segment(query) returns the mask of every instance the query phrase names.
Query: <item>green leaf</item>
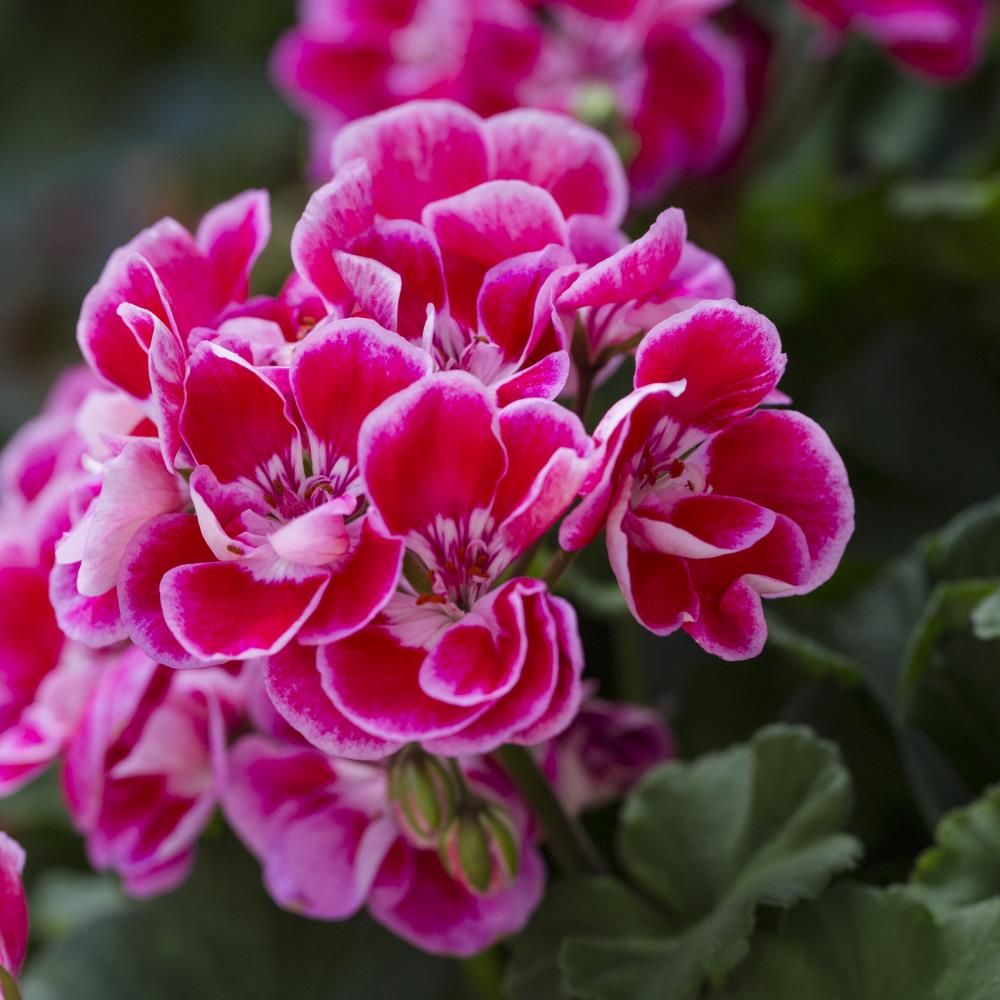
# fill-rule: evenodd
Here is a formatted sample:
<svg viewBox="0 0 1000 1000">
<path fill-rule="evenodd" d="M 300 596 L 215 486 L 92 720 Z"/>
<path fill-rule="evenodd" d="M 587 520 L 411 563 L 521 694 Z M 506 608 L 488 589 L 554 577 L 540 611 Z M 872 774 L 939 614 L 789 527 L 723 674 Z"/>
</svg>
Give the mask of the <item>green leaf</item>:
<svg viewBox="0 0 1000 1000">
<path fill-rule="evenodd" d="M 911 880 L 911 891 L 936 911 L 942 913 L 1000 896 L 1000 784 L 992 788 L 970 806 L 950 812 L 941 822 L 936 832 L 936 845 L 926 851 L 918 858 Z"/>
<path fill-rule="evenodd" d="M 1000 988 L 1000 951 L 994 946 L 1000 931 L 1000 900 L 981 904 L 937 920 L 925 905 L 900 888 L 885 890 L 846 884 L 791 912 L 778 930 L 758 935 L 750 959 L 739 968 L 725 989 L 711 993 L 711 1000 L 906 1000 L 994 1000 Z"/>
<path fill-rule="evenodd" d="M 717 981 L 745 956 L 758 905 L 787 906 L 818 893 L 834 874 L 854 864 L 861 850 L 856 839 L 840 832 L 851 806 L 849 779 L 835 748 L 800 727 L 774 726 L 760 732 L 753 741 L 688 763 L 672 762 L 653 770 L 630 796 L 623 810 L 619 840 L 620 859 L 645 898 L 613 879 L 577 880 L 555 888 L 527 929 L 515 942 L 506 986 L 513 1000 L 569 996 L 596 1000 L 693 1000 L 707 980 Z"/>
<path fill-rule="evenodd" d="M 34 1000 L 136 1000 L 178 1000 L 274 1000 L 277 996 L 302 1000 L 355 1000 L 359 997 L 407 996 L 408 1000 L 451 1000 L 462 995 L 456 964 L 420 953 L 363 917 L 342 923 L 314 922 L 280 911 L 261 888 L 260 871 L 237 843 L 229 839 L 202 846 L 199 866 L 189 882 L 174 893 L 147 902 L 123 904 L 117 912 L 91 921 L 42 949 L 26 971 L 23 991 Z"/>
<path fill-rule="evenodd" d="M 749 743 L 704 757 L 691 764 L 666 763 L 646 779 L 627 802 L 623 814 L 620 844 L 621 859 L 633 878 L 664 905 L 668 914 L 687 927 L 685 949 L 695 956 L 702 973 L 713 978 L 728 972 L 745 954 L 757 904 L 785 906 L 818 893 L 834 873 L 853 866 L 862 851 L 856 839 L 840 832 L 852 807 L 849 778 L 833 746 L 796 727 L 771 726 Z"/>
<path fill-rule="evenodd" d="M 808 675 L 821 678 L 831 677 L 847 685 L 859 684 L 862 680 L 862 673 L 859 665 L 854 659 L 828 647 L 790 626 L 774 613 L 768 613 L 768 647 L 779 652 Z"/>
<path fill-rule="evenodd" d="M 1000 576 L 1000 497 L 964 510 L 944 528 L 929 540 L 926 547 L 926 558 L 933 579 L 944 581 L 968 578 Z"/>
</svg>

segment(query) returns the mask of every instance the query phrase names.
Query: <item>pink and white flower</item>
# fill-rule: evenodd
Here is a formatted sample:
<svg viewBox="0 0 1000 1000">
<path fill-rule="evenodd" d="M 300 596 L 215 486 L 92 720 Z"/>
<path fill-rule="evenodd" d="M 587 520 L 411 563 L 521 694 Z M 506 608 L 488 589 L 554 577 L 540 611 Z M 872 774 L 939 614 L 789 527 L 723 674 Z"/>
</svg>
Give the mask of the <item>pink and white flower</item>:
<svg viewBox="0 0 1000 1000">
<path fill-rule="evenodd" d="M 638 350 L 634 392 L 611 408 L 594 433 L 601 457 L 584 488 L 584 502 L 563 522 L 560 538 L 565 549 L 581 549 L 604 527 L 611 565 L 634 617 L 657 635 L 683 628 L 706 650 L 725 659 L 741 659 L 759 654 L 767 635 L 760 598 L 806 593 L 825 581 L 835 570 L 853 528 L 853 501 L 843 463 L 825 433 L 807 417 L 788 411 L 757 409 L 772 395 L 786 365 L 776 329 L 762 315 L 733 303 L 704 303 L 661 323 L 645 339 Z"/>
<path fill-rule="evenodd" d="M 365 625 L 396 590 L 403 545 L 376 530 L 364 507 L 357 455 L 357 437 L 362 421 L 374 407 L 430 370 L 425 353 L 368 320 L 329 320 L 317 325 L 298 346 L 288 368 L 259 367 L 215 342 L 199 343 L 188 362 L 177 432 L 195 464 L 189 483 L 193 513 L 180 510 L 151 517 L 131 535 L 118 571 L 118 593 L 129 636 L 155 659 L 178 667 L 276 653 L 294 637 L 309 643 L 327 642 Z"/>
<path fill-rule="evenodd" d="M 170 890 L 186 877 L 194 861 L 195 845 L 218 801 L 213 755 L 224 740 L 226 731 L 239 717 L 243 705 L 242 679 L 223 667 L 181 672 L 156 664 L 135 648 L 127 648 L 105 667 L 65 753 L 63 785 L 66 802 L 77 828 L 86 836 L 89 859 L 95 869 L 118 871 L 130 895 L 146 896 Z"/>
<path fill-rule="evenodd" d="M 575 497 L 590 464 L 591 444 L 577 418 L 552 402 L 528 399 L 499 408 L 487 390 L 466 372 L 435 373 L 388 400 L 364 422 L 359 445 L 361 475 L 379 530 L 405 544 L 417 586 L 407 580 L 368 627 L 320 648 L 315 666 L 300 656 L 272 657 L 268 664 L 268 688 L 277 707 L 294 726 L 324 749 L 348 756 L 380 756 L 404 742 L 419 741 L 429 750 L 453 754 L 489 751 L 505 742 L 535 743 L 555 735 L 569 723 L 579 702 L 582 659 L 574 612 L 568 603 L 551 595 L 542 581 L 517 576 L 492 589 L 504 570 L 550 528 Z M 347 734 L 316 723 L 333 714 L 353 724 Z M 369 735 L 363 748 L 357 732 Z"/>
<path fill-rule="evenodd" d="M 563 806 L 571 812 L 580 812 L 599 807 L 624 797 L 646 772 L 674 755 L 673 737 L 660 713 L 646 706 L 612 701 L 592 697 L 584 700 L 571 726 L 554 740 L 539 749 L 543 770 L 556 789 Z"/>
<path fill-rule="evenodd" d="M 501 403 L 530 396 L 552 399 L 563 390 L 569 371 L 568 350 L 579 310 L 595 353 L 637 340 L 649 325 L 695 300 L 731 295 L 731 278 L 718 260 L 687 242 L 682 213 L 672 209 L 634 245 L 618 228 L 627 205 L 627 184 L 616 154 L 603 135 L 557 114 L 520 109 L 484 120 L 452 102 L 414 102 L 353 123 L 339 133 L 333 145 L 334 179 L 315 193 L 293 235 L 292 255 L 301 278 L 317 289 L 337 315 L 364 314 L 426 348 L 439 368 L 468 370 L 494 389 Z"/>
<path fill-rule="evenodd" d="M 798 0 L 798 4 L 822 23 L 834 41 L 849 32 L 858 32 L 884 48 L 902 64 L 933 80 L 947 81 L 966 75 L 980 59 L 986 42 L 991 15 L 990 5 L 983 0 L 839 0 Z"/>
<path fill-rule="evenodd" d="M 19 974 L 26 955 L 29 917 L 26 897 L 22 880 L 25 854 L 20 845 L 5 833 L 0 833 L 0 966 L 10 975 L 15 977 Z"/>
<path fill-rule="evenodd" d="M 533 823 L 505 777 L 494 764 L 473 758 L 462 763 L 465 779 L 473 790 L 504 805 L 516 823 L 520 845 L 518 872 L 512 884 L 488 894 L 471 892 L 447 873 L 436 850 L 412 843 L 398 825 L 387 798 L 387 772 L 380 766 L 330 758 L 311 747 L 254 734 L 240 739 L 229 754 L 224 799 L 225 814 L 241 838 L 262 863 L 265 883 L 272 897 L 282 906 L 319 919 L 342 920 L 366 905 L 373 918 L 425 951 L 455 955 L 472 955 L 522 928 L 541 897 L 545 869 L 534 841 Z"/>
</svg>

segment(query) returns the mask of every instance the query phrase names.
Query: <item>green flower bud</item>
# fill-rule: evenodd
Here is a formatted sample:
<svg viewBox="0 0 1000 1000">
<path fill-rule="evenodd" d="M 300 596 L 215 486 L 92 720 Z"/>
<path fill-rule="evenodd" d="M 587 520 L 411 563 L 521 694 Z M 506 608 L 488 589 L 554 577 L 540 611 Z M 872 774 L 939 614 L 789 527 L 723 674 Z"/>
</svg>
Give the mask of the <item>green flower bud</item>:
<svg viewBox="0 0 1000 1000">
<path fill-rule="evenodd" d="M 398 821 L 406 837 L 417 846 L 428 847 L 436 845 L 455 812 L 457 793 L 451 773 L 439 759 L 415 747 L 403 749 L 391 762 L 389 776 L 389 795 Z"/>
</svg>

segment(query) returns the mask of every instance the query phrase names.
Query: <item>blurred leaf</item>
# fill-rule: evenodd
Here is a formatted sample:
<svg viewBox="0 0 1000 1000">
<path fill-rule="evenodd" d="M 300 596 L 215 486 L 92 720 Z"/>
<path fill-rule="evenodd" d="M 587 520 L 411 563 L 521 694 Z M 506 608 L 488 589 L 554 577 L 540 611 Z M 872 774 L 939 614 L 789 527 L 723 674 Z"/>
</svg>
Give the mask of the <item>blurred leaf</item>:
<svg viewBox="0 0 1000 1000">
<path fill-rule="evenodd" d="M 767 615 L 768 629 L 768 644 L 810 676 L 819 677 L 832 677 L 850 686 L 862 682 L 862 674 L 859 665 L 851 658 L 826 646 L 789 625 L 772 612 Z"/>
<path fill-rule="evenodd" d="M 275 996 L 301 1000 L 356 1000 L 360 997 L 405 996 L 414 1000 L 451 1000 L 462 995 L 456 964 L 422 954 L 362 917 L 341 924 L 310 921 L 280 911 L 260 887 L 260 872 L 241 847 L 229 838 L 202 847 L 200 861 L 192 878 L 179 891 L 150 901 L 123 905 L 117 912 L 97 919 L 44 948 L 31 963 L 24 978 L 24 992 L 34 1000 L 118 1000 L 178 1000 L 274 1000 Z"/>
<path fill-rule="evenodd" d="M 714 1000 L 849 1000 L 960 1000 L 992 1000 L 1000 987 L 1000 953 L 994 945 L 1000 930 L 1000 902 L 983 904 L 936 923 L 928 908 L 901 889 L 882 890 L 845 884 L 789 914 L 778 931 L 759 935 L 750 958 L 737 972 L 727 988 L 711 995 Z"/>
<path fill-rule="evenodd" d="M 606 1000 L 647 997 L 659 1000 L 694 1000 L 706 979 L 717 980 L 745 956 L 758 905 L 787 906 L 818 893 L 832 875 L 853 865 L 861 852 L 857 840 L 840 832 L 850 809 L 850 782 L 834 748 L 799 727 L 773 726 L 761 732 L 752 742 L 687 763 L 669 762 L 649 774 L 627 800 L 622 815 L 619 839 L 621 862 L 657 911 L 625 887 L 604 880 L 573 883 L 545 906 L 516 945 L 510 981 L 514 998 L 552 995 L 558 941 L 563 988 L 571 997 Z"/>
<path fill-rule="evenodd" d="M 981 640 L 991 640 L 1000 638 L 1000 588 L 988 596 L 973 610 L 971 617 L 974 634 Z"/>
<path fill-rule="evenodd" d="M 123 900 L 121 889 L 114 878 L 110 875 L 49 868 L 41 873 L 32 889 L 30 900 L 32 933 L 47 941 L 58 937 L 122 908 Z"/>
<path fill-rule="evenodd" d="M 918 858 L 911 880 L 911 891 L 938 913 L 942 913 L 1000 896 L 1000 784 L 990 789 L 972 805 L 949 813 L 938 826 L 935 846 L 926 851 Z"/>
</svg>

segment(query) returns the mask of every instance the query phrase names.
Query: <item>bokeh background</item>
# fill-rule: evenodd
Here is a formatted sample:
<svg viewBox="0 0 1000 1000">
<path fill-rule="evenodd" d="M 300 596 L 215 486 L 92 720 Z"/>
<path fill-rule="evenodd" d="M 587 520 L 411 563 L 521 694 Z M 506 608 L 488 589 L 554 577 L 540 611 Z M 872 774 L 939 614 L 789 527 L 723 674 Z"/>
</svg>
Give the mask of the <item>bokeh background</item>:
<svg viewBox="0 0 1000 1000">
<path fill-rule="evenodd" d="M 687 210 L 691 238 L 722 256 L 735 274 L 738 298 L 773 318 L 791 360 L 783 388 L 829 431 L 848 464 L 858 503 L 857 533 L 837 578 L 815 596 L 776 608 L 768 651 L 754 663 L 731 665 L 708 658 L 683 636 L 657 641 L 611 608 L 601 555 L 584 562 L 585 582 L 573 585 L 584 612 L 589 665 L 609 694 L 655 702 L 669 714 L 685 757 L 745 737 L 767 720 L 805 721 L 840 742 L 859 788 L 856 826 L 867 842 L 869 870 L 889 878 L 904 871 L 929 834 L 906 783 L 894 733 L 876 697 L 843 679 L 803 637 L 833 642 L 845 619 L 878 631 L 891 611 L 857 597 L 880 569 L 963 508 L 1000 493 L 1000 61 L 995 40 L 979 73 L 954 87 L 933 87 L 901 71 L 865 42 L 850 42 L 832 73 L 823 68 L 805 31 L 782 99 L 792 102 L 729 173 L 676 189 L 669 200 Z M 80 302 L 112 249 L 166 213 L 191 226 L 209 206 L 247 187 L 268 187 L 274 200 L 275 236 L 256 273 L 257 291 L 275 290 L 288 266 L 288 235 L 306 200 L 306 126 L 271 87 L 266 70 L 269 48 L 294 17 L 293 0 L 90 0 L 0 0 L 0 436 L 5 438 L 39 407 L 54 373 L 78 358 L 73 330 Z M 31 866 L 83 856 L 68 838 L 37 843 Z M 802 663 L 816 657 L 816 675 L 803 681 Z"/>
</svg>

